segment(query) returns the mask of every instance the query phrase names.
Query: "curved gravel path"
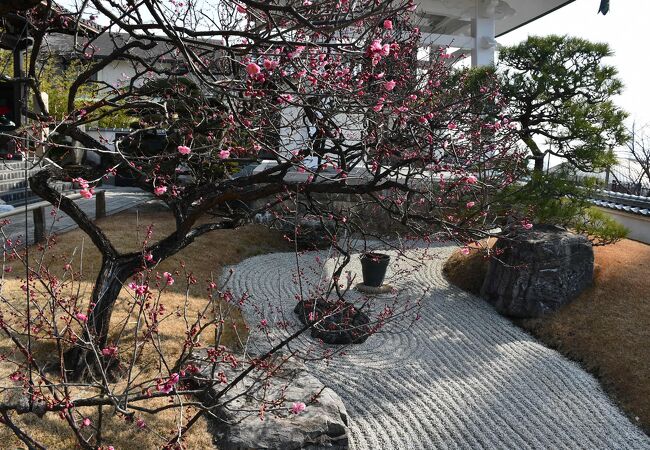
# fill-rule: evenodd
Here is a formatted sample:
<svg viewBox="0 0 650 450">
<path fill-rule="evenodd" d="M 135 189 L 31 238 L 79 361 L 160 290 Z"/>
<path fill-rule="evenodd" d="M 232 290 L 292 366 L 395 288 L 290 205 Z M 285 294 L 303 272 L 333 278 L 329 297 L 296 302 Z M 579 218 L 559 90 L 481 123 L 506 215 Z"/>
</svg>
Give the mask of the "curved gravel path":
<svg viewBox="0 0 650 450">
<path fill-rule="evenodd" d="M 429 250 L 430 257 L 415 249 L 408 256 L 425 261 L 420 269 L 398 276 L 396 267 L 417 267 L 413 262 L 390 263 L 394 274 L 388 281 L 398 289 L 397 300 L 402 303 L 421 298 L 420 320 L 397 320 L 382 332 L 372 336 L 364 344 L 346 348 L 346 354 L 337 356 L 328 361 L 312 361 L 307 364 L 313 373 L 342 397 L 350 417 L 350 440 L 352 449 L 431 449 L 435 448 L 508 449 L 542 448 L 547 449 L 650 449 L 650 438 L 632 424 L 608 398 L 596 380 L 576 364 L 541 344 L 499 315 L 485 302 L 450 285 L 442 275 L 442 265 L 454 247 L 442 246 Z M 284 320 L 296 321 L 292 311 L 299 288 L 295 282 L 296 257 L 293 253 L 265 255 L 247 259 L 235 267 L 229 286 L 237 294 L 248 292 L 251 298 L 244 304 L 244 313 L 250 324 L 258 323 L 262 316 L 271 323 Z M 305 280 L 317 281 L 321 272 L 316 259 L 326 260 L 327 254 L 312 252 L 299 257 Z M 313 350 L 314 341 L 307 336 L 298 339 L 291 349 Z M 268 337 L 259 336 L 251 341 L 251 347 L 269 347 Z M 361 274 L 356 256 L 351 264 L 351 272 Z M 388 296 L 375 301 L 390 303 L 395 299 Z M 275 331 L 271 338 L 281 338 L 283 333 Z M 359 293 L 349 291 L 350 297 L 359 299 Z"/>
</svg>

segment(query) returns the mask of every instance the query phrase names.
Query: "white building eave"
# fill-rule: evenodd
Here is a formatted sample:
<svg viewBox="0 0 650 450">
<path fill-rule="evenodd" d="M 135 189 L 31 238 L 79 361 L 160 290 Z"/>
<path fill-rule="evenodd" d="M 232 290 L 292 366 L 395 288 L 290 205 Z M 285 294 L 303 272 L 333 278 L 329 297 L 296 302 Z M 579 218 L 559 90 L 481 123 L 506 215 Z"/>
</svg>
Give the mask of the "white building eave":
<svg viewBox="0 0 650 450">
<path fill-rule="evenodd" d="M 441 47 L 446 46 L 470 50 L 472 55 L 472 66 L 493 65 L 496 46 L 495 38 L 534 21 L 574 1 L 575 0 L 418 0 L 416 14 L 419 18 L 419 25 L 423 33 L 423 46 L 431 45 Z"/>
<path fill-rule="evenodd" d="M 537 20 L 575 1 L 575 0 L 512 0 L 509 2 L 516 11 L 514 15 L 498 22 L 496 28 L 496 36 L 498 37 Z"/>
</svg>

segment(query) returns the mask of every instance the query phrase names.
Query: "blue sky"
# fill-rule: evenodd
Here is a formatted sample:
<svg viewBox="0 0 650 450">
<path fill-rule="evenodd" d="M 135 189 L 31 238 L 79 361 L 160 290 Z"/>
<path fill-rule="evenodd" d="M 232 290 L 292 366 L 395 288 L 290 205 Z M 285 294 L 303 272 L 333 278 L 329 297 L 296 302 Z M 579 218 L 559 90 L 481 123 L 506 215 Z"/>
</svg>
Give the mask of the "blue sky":
<svg viewBox="0 0 650 450">
<path fill-rule="evenodd" d="M 630 121 L 636 120 L 639 125 L 650 123 L 650 59 L 648 30 L 650 26 L 650 0 L 610 0 L 610 12 L 605 16 L 596 13 L 601 0 L 576 0 L 575 2 L 550 14 L 539 20 L 503 36 L 497 40 L 501 44 L 508 45 L 522 41 L 529 35 L 568 34 L 599 42 L 607 42 L 616 54 L 607 62 L 618 68 L 621 79 L 625 85 L 625 93 L 617 99 L 617 104 L 630 113 Z"/>
</svg>

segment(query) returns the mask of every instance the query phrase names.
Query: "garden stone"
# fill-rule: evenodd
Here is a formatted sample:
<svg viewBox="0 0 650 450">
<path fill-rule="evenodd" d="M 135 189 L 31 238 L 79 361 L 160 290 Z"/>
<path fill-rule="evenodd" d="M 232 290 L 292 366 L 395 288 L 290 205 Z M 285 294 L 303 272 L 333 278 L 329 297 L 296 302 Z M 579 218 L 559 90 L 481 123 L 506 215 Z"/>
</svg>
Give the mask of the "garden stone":
<svg viewBox="0 0 650 450">
<path fill-rule="evenodd" d="M 539 317 L 556 310 L 576 297 L 593 282 L 594 257 L 592 246 L 586 237 L 574 234 L 558 227 L 546 226 L 536 226 L 530 230 L 520 230 L 509 236 L 512 240 L 500 238 L 495 247 L 498 256 L 491 259 L 481 292 L 483 296 L 501 313 L 508 316 L 523 318 Z"/>
<path fill-rule="evenodd" d="M 336 233 L 336 223 L 334 220 L 326 219 L 311 215 L 307 215 L 296 218 L 288 215 L 277 217 L 268 210 L 264 213 L 259 213 L 254 216 L 253 221 L 276 229 L 283 233 L 291 239 L 295 238 L 299 248 L 305 250 L 311 250 L 329 247 L 331 244 L 330 235 Z M 258 205 L 253 205 L 248 209 L 255 209 Z"/>
<path fill-rule="evenodd" d="M 324 448 L 335 450 L 348 448 L 348 438 L 347 433 L 348 419 L 345 407 L 339 396 L 308 372 L 302 362 L 292 359 L 283 362 L 280 369 L 270 378 L 262 371 L 254 371 L 218 401 L 214 397 L 225 385 L 219 384 L 209 387 L 201 399 L 207 405 L 219 404 L 212 412 L 220 419 L 211 419 L 210 426 L 216 447 L 221 450 L 278 449 L 286 450 L 301 449 L 314 450 Z M 198 372 L 186 376 L 185 380 L 197 387 L 205 387 L 212 375 L 212 365 L 206 349 L 196 351 L 191 363 L 198 368 Z M 241 365 L 234 369 L 230 363 L 220 363 L 214 374 L 223 373 L 230 382 L 243 370 Z M 280 403 L 264 414 L 264 419 L 260 420 L 260 397 L 269 401 L 279 399 Z M 291 414 L 290 409 L 294 402 L 302 402 L 307 405 L 305 410 L 298 414 Z M 271 363 L 280 363 L 283 355 L 276 355 Z M 227 408 L 220 406 L 228 402 Z M 263 385 L 268 381 L 270 386 Z"/>
<path fill-rule="evenodd" d="M 323 222 L 318 218 L 303 217 L 299 222 L 297 241 L 300 247 L 305 249 L 322 248 L 326 248 L 332 244 L 328 236 L 335 232 L 335 223 L 330 220 L 324 220 Z M 283 230 L 290 236 L 294 236 L 295 225 L 291 222 L 284 222 Z"/>
</svg>

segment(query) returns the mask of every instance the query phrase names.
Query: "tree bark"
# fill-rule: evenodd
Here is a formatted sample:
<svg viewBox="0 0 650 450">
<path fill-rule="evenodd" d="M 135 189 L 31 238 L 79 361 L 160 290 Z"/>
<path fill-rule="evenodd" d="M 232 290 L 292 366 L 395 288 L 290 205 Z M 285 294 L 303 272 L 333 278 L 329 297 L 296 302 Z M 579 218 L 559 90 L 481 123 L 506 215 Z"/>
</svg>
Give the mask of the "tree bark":
<svg viewBox="0 0 650 450">
<path fill-rule="evenodd" d="M 113 308 L 123 286 L 128 279 L 147 267 L 147 262 L 143 260 L 143 252 L 152 254 L 154 261 L 163 261 L 189 245 L 198 237 L 216 229 L 234 228 L 242 222 L 234 220 L 203 224 L 192 228 L 193 220 L 189 218 L 177 221 L 177 230 L 165 238 L 142 251 L 121 254 L 115 249 L 110 240 L 96 224 L 71 200 L 48 185 L 51 180 L 64 178 L 64 172 L 51 168 L 46 168 L 30 177 L 30 186 L 33 191 L 72 218 L 75 222 L 91 239 L 102 255 L 102 264 L 92 292 L 90 310 L 84 341 L 91 343 L 95 350 L 100 351 L 107 346 Z M 92 348 L 80 344 L 65 352 L 64 359 L 66 374 L 71 379 L 79 379 L 99 369 L 97 357 Z M 109 360 L 111 364 L 116 367 L 115 360 Z"/>
<path fill-rule="evenodd" d="M 96 345 L 100 348 L 104 348 L 107 344 L 111 318 L 114 305 L 118 297 L 121 290 L 128 278 L 138 272 L 141 267 L 140 261 L 129 258 L 121 257 L 115 258 L 103 256 L 102 265 L 95 284 L 92 294 L 91 301 L 93 305 L 89 318 L 89 326 L 94 334 Z"/>
<path fill-rule="evenodd" d="M 114 305 L 126 280 L 140 270 L 141 266 L 138 260 L 132 257 L 115 257 L 103 255 L 101 268 L 96 280 L 91 297 L 91 307 L 87 325 L 88 329 L 84 334 L 84 340 L 91 342 L 94 348 L 99 351 L 107 346 L 109 335 L 111 317 Z M 82 379 L 88 375 L 96 375 L 99 368 L 99 362 L 93 349 L 80 345 L 71 348 L 64 353 L 64 361 L 67 378 L 75 380 Z M 109 378 L 114 378 L 114 369 L 119 365 L 113 360 L 108 360 L 104 370 Z"/>
<path fill-rule="evenodd" d="M 539 147 L 532 137 L 528 135 L 524 135 L 522 138 L 523 141 L 529 149 L 532 155 L 534 162 L 534 173 L 538 174 L 542 174 L 544 170 L 544 165 L 545 153 L 539 149 Z"/>
</svg>

